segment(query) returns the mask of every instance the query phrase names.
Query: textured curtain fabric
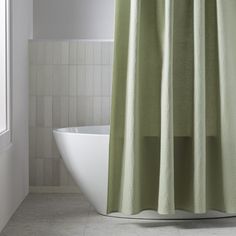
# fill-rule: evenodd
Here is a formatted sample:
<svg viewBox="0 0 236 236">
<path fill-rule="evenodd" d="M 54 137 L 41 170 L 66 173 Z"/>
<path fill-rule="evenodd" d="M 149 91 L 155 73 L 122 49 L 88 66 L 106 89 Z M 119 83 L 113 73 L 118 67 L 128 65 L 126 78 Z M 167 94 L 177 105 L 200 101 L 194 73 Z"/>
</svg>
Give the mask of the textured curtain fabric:
<svg viewBox="0 0 236 236">
<path fill-rule="evenodd" d="M 143 210 L 150 209 L 155 210 L 162 214 L 173 214 L 177 208 L 197 213 L 205 213 L 209 208 L 230 213 L 236 213 L 236 0 L 116 0 L 116 23 L 112 110 L 110 145 L 108 200 L 107 212 L 122 212 L 128 214 L 135 214 Z"/>
</svg>

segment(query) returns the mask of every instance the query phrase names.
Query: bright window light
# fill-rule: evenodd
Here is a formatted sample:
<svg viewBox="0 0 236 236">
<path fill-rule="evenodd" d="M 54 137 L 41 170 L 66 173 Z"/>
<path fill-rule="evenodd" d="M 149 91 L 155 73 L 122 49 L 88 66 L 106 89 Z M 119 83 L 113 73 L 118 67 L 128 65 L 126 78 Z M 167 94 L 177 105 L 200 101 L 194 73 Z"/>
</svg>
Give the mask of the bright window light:
<svg viewBox="0 0 236 236">
<path fill-rule="evenodd" d="M 7 127 L 7 90 L 6 61 L 6 2 L 4 1 L 0 1 L 0 133 L 6 131 Z"/>
<path fill-rule="evenodd" d="M 9 91 L 10 93 L 10 87 L 9 64 L 9 32 L 8 28 L 9 24 L 8 16 L 9 18 L 8 9 L 9 11 L 8 0 L 0 0 L 0 147 L 8 143 L 9 143 L 10 139 L 10 131 L 9 133 L 10 123 L 9 114 L 10 102 L 9 100 L 10 96 Z"/>
</svg>

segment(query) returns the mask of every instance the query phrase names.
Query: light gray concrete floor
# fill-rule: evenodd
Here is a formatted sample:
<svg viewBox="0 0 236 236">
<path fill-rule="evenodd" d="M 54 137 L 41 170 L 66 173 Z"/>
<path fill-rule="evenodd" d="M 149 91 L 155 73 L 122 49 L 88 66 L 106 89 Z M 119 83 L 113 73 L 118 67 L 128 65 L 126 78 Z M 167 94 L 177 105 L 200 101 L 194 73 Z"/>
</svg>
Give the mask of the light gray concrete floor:
<svg viewBox="0 0 236 236">
<path fill-rule="evenodd" d="M 170 221 L 133 220 L 105 217 L 97 214 L 84 197 L 79 194 L 30 194 L 24 201 L 16 212 L 0 235 L 1 236 L 101 236 L 144 236 L 148 235 L 153 236 L 195 236 L 193 235 L 202 236 L 210 235 L 225 236 L 236 236 L 236 218 L 231 218 L 206 220 Z"/>
</svg>

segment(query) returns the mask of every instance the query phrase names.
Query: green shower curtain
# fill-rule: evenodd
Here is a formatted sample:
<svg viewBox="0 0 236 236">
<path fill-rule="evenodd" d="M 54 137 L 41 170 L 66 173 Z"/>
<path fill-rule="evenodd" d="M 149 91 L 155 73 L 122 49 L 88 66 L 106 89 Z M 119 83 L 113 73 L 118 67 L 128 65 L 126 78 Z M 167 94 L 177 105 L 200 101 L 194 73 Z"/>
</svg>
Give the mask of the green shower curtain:
<svg viewBox="0 0 236 236">
<path fill-rule="evenodd" d="M 107 212 L 122 212 L 126 214 L 136 214 L 143 210 L 152 209 L 161 214 L 173 214 L 177 208 L 197 213 L 204 213 L 211 209 L 232 213 L 236 213 L 236 0 L 116 0 L 116 18 L 115 49 L 113 75 L 112 112 L 110 142 L 108 201 Z"/>
</svg>

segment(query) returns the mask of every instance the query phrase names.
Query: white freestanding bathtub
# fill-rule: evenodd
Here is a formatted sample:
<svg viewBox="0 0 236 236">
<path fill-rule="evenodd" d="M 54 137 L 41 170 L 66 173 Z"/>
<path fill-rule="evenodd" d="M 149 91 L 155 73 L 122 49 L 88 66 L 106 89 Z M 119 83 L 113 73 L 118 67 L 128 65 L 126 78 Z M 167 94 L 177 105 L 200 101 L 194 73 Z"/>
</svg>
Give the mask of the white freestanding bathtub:
<svg viewBox="0 0 236 236">
<path fill-rule="evenodd" d="M 214 211 L 210 211 L 206 214 L 195 214 L 184 211 L 176 210 L 176 215 L 161 215 L 152 210 L 144 211 L 136 215 L 129 216 L 119 213 L 114 213 L 107 215 L 106 211 L 107 203 L 108 176 L 109 142 L 109 126 L 86 126 L 82 127 L 66 128 L 56 129 L 53 131 L 55 139 L 61 155 L 66 165 L 82 192 L 93 206 L 94 206 L 97 212 L 103 215 L 129 218 L 152 219 L 182 219 L 205 218 L 213 218 L 235 216 L 235 215 L 218 212 Z"/>
</svg>

